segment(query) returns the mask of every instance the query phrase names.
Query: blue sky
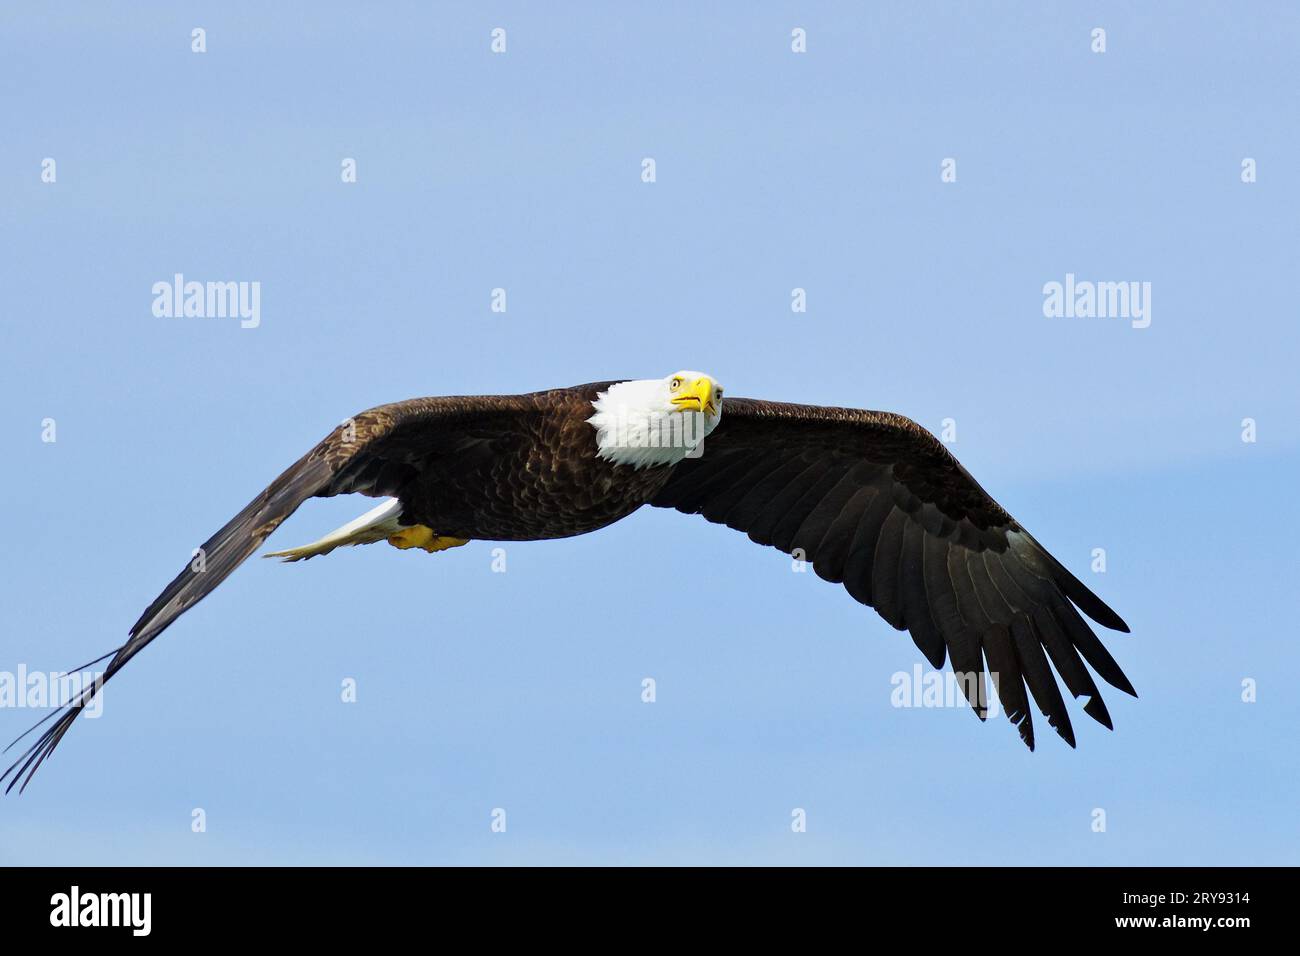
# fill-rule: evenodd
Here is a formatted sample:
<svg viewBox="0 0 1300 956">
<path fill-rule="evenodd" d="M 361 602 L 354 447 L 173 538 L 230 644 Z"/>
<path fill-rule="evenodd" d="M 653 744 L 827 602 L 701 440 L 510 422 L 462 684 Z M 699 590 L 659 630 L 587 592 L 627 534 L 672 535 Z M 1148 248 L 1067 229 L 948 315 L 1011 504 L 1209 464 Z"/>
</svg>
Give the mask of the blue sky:
<svg viewBox="0 0 1300 956">
<path fill-rule="evenodd" d="M 195 547 L 344 416 L 413 395 L 508 392 L 702 367 L 736 395 L 897 410 L 936 430 L 955 419 L 954 451 L 989 491 L 1132 625 L 1105 640 L 1142 695 L 1107 694 L 1114 734 L 1073 710 L 1080 748 L 1072 751 L 1044 729 L 1031 755 L 1004 718 L 981 725 L 966 708 L 892 708 L 890 676 L 923 660 L 907 637 L 782 555 L 699 519 L 646 510 L 594 536 L 507 546 L 507 573 L 492 573 L 489 542 L 434 556 L 371 546 L 296 566 L 252 560 L 113 681 L 100 720 L 81 720 L 23 797 L 0 803 L 0 863 L 1298 863 L 1294 477 L 1300 472 L 1295 281 L 1300 16 L 1288 6 L 849 4 L 696 5 L 396 4 L 380 14 L 357 4 L 19 4 L 0 11 L 0 277 L 8 313 L 0 359 L 8 544 L 0 553 L 6 613 L 0 670 L 67 668 L 112 647 Z M 174 275 L 261 283 L 261 323 L 153 316 L 151 286 Z M 1070 272 L 1082 280 L 1151 282 L 1151 323 L 1043 316 L 1043 287 Z M 365 498 L 308 502 L 271 543 L 302 544 L 372 506 Z M 682 578 L 681 555 L 708 556 L 715 573 Z M 31 710 L 0 710 L 6 739 L 31 722 Z M 192 28 L 206 29 L 207 53 L 191 53 Z M 807 289 L 807 313 L 790 311 L 793 288 Z M 1106 574 L 1089 571 L 1092 549 L 1106 549 Z M 506 53 L 490 52 L 492 28 L 506 29 Z M 807 30 L 807 53 L 790 51 L 793 28 Z M 358 182 L 340 181 L 344 157 L 357 160 Z M 492 809 L 506 809 L 507 832 L 490 832 Z M 357 680 L 357 702 L 339 701 L 344 678 Z M 504 315 L 488 308 L 496 287 L 508 290 Z M 807 833 L 791 832 L 792 809 L 807 811 Z M 656 679 L 657 702 L 641 702 L 643 678 Z"/>
</svg>

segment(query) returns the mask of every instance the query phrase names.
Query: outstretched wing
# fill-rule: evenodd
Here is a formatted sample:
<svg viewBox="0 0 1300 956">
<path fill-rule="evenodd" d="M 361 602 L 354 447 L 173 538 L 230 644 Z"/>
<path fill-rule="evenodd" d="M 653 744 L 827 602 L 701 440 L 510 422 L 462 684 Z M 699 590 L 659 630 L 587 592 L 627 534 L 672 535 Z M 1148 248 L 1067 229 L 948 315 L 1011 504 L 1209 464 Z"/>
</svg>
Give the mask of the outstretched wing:
<svg viewBox="0 0 1300 956">
<path fill-rule="evenodd" d="M 1136 697 L 1130 683 L 1075 607 L 1106 627 L 1128 632 L 1127 625 L 998 505 L 934 436 L 911 420 L 887 413 L 726 398 L 720 423 L 705 441 L 702 458 L 684 460 L 652 504 L 694 514 L 747 533 L 752 541 L 802 555 L 825 581 L 840 582 L 855 599 L 874 608 L 893 628 L 909 630 L 917 646 L 937 669 L 947 656 L 981 719 L 986 716 L 985 662 L 1004 709 L 1031 750 L 1035 741 L 1025 687 L 1058 734 L 1073 746 L 1075 737 L 1052 667 L 1074 697 L 1088 697 L 1084 711 L 1110 729 L 1111 719 L 1083 659 L 1108 683 Z"/>
<path fill-rule="evenodd" d="M 434 456 L 454 453 L 471 443 L 518 434 L 535 407 L 528 396 L 484 396 L 415 399 L 374 408 L 347 420 L 275 480 L 201 547 L 201 554 L 166 587 L 131 628 L 127 642 L 115 651 L 99 682 L 85 690 L 73 703 L 45 719 L 57 718 L 0 777 L 0 782 L 11 776 L 6 793 L 22 780 L 21 791 L 103 684 L 187 610 L 212 591 L 307 499 L 355 492 L 377 497 L 401 495 L 404 488 Z"/>
</svg>

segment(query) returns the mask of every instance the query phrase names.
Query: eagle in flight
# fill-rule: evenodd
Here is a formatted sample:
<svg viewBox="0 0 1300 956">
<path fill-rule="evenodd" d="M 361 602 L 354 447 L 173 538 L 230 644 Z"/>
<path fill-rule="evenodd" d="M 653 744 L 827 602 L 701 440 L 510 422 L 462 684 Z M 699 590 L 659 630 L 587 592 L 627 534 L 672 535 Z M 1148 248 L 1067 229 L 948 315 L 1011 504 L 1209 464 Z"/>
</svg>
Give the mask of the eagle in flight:
<svg viewBox="0 0 1300 956">
<path fill-rule="evenodd" d="M 1136 697 L 1130 682 L 1079 613 L 1108 628 L 1128 632 L 1125 622 L 1050 554 L 982 488 L 935 437 L 910 419 L 891 413 L 726 397 L 713 377 L 682 370 L 661 379 L 603 382 L 518 395 L 420 398 L 376 407 L 347 420 L 276 479 L 202 546 L 197 558 L 145 610 L 123 645 L 91 664 L 111 658 L 100 680 L 31 729 L 55 719 L 0 778 L 24 787 L 103 684 L 254 552 L 306 499 L 352 493 L 387 499 L 382 505 L 311 544 L 266 555 L 295 561 L 329 553 L 337 547 L 385 542 L 398 548 L 438 552 L 476 540 L 515 541 L 560 538 L 596 531 L 648 504 L 699 515 L 808 561 L 821 579 L 838 584 L 896 629 L 906 630 L 935 669 L 948 658 L 978 716 L 987 716 L 986 666 L 1002 706 L 1029 748 L 1035 746 L 1029 694 L 1055 731 L 1073 747 L 1074 731 L 1052 668 L 1072 696 L 1088 698 L 1083 711 L 1110 729 L 1111 719 L 1085 662 L 1106 682 Z"/>
</svg>

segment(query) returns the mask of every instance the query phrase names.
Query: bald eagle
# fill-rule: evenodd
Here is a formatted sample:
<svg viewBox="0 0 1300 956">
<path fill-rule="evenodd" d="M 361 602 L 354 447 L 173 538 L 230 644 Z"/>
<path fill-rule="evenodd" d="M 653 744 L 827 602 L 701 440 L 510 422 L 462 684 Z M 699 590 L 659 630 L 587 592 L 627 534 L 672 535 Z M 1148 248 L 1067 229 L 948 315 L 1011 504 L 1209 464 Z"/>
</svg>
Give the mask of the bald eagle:
<svg viewBox="0 0 1300 956">
<path fill-rule="evenodd" d="M 136 622 L 124 644 L 90 664 L 111 658 L 100 681 L 31 729 L 58 717 L 0 777 L 24 788 L 101 686 L 194 604 L 212 591 L 308 498 L 355 493 L 389 500 L 312 544 L 267 554 L 293 562 L 326 554 L 339 547 L 384 542 L 399 548 L 438 552 L 476 540 L 515 541 L 561 538 L 596 531 L 647 505 L 700 515 L 807 561 L 821 579 L 838 584 L 896 629 L 906 630 L 935 669 L 949 659 L 976 714 L 986 717 L 985 664 L 1004 710 L 1032 751 L 1035 742 L 1028 695 L 1060 736 L 1073 747 L 1075 734 L 1052 667 L 1072 696 L 1088 698 L 1083 711 L 1110 729 L 1111 719 L 1084 661 L 1109 684 L 1136 697 L 1130 683 L 1078 611 L 1107 628 L 1128 632 L 1125 622 L 1055 559 L 982 488 L 933 435 L 906 417 L 884 412 L 801 405 L 728 397 L 709 375 L 684 370 L 660 379 L 603 382 L 518 395 L 421 398 L 380 406 L 349 418 L 275 480 L 201 547 L 197 558 L 168 585 Z"/>
</svg>

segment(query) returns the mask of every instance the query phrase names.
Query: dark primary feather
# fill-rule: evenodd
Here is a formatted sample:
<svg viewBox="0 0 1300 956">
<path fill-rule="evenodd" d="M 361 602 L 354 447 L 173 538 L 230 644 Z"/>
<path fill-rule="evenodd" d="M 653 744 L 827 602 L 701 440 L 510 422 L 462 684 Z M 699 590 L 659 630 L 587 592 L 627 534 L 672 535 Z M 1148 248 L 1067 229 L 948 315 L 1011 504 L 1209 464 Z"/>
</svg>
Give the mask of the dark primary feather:
<svg viewBox="0 0 1300 956">
<path fill-rule="evenodd" d="M 889 413 L 726 398 L 721 423 L 705 441 L 702 457 L 684 460 L 652 504 L 698 515 L 746 533 L 755 542 L 802 554 L 822 579 L 841 583 L 856 600 L 875 608 L 892 627 L 909 630 L 917 646 L 935 668 L 949 658 L 977 714 L 984 717 L 986 668 L 1005 711 L 1031 750 L 1034 744 L 1030 697 L 1061 737 L 1074 746 L 1074 732 L 1052 667 L 1072 696 L 1088 698 L 1084 711 L 1109 728 L 1111 719 L 1084 661 L 1109 684 L 1136 696 L 1130 683 L 1078 611 L 1109 628 L 1128 632 L 1121 618 L 1058 562 L 981 487 L 934 436 L 911 420 Z"/>
<path fill-rule="evenodd" d="M 308 498 L 354 492 L 375 496 L 401 495 L 431 456 L 443 448 L 458 445 L 480 428 L 499 434 L 521 426 L 535 410 L 535 396 L 494 396 L 417 399 L 378 407 L 345 422 L 276 479 L 202 546 L 203 564 L 190 563 L 147 608 L 129 632 L 128 641 L 115 651 L 100 681 L 85 690 L 73 703 L 39 722 L 57 718 L 0 777 L 0 783 L 10 777 L 6 793 L 19 783 L 22 790 L 101 687 L 187 610 L 212 591 Z"/>
</svg>

